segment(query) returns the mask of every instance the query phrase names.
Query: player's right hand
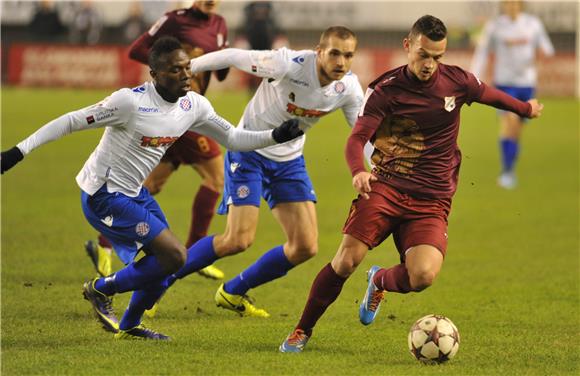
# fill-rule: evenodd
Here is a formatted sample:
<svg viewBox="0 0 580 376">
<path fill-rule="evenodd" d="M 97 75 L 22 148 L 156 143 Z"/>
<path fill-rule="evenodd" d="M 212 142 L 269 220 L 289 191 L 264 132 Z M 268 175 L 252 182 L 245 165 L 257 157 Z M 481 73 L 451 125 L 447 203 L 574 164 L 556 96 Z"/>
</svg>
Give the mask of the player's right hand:
<svg viewBox="0 0 580 376">
<path fill-rule="evenodd" d="M 369 199 L 370 197 L 368 193 L 371 192 L 371 182 L 377 181 L 377 177 L 368 172 L 364 171 L 356 174 L 353 178 L 352 183 L 355 190 L 365 199 Z"/>
<path fill-rule="evenodd" d="M 0 173 L 2 174 L 6 171 L 10 169 L 24 158 L 24 156 L 18 147 L 14 146 L 14 147 L 8 150 L 1 152 L 0 163 Z"/>
<path fill-rule="evenodd" d="M 538 100 L 534 98 L 527 101 L 531 106 L 530 118 L 537 118 L 541 116 L 544 105 L 538 102 Z"/>
<path fill-rule="evenodd" d="M 299 126 L 299 121 L 296 119 L 291 119 L 282 123 L 279 127 L 275 128 L 272 132 L 272 136 L 274 140 L 278 143 L 283 143 L 291 140 L 303 135 L 304 133 Z"/>
</svg>

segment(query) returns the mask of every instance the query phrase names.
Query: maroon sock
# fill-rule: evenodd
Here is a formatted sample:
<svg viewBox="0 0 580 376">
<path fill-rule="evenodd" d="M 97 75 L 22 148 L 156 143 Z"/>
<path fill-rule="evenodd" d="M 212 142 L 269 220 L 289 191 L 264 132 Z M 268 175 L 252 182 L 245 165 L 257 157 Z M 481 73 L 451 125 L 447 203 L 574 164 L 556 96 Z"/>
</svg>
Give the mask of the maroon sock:
<svg viewBox="0 0 580 376">
<path fill-rule="evenodd" d="M 330 263 L 321 270 L 313 282 L 308 299 L 301 318 L 296 328 L 304 330 L 309 336 L 316 323 L 326 310 L 336 299 L 339 295 L 346 280 L 346 279 L 336 274 Z"/>
<path fill-rule="evenodd" d="M 186 245 L 187 249 L 196 242 L 207 235 L 208 231 L 220 193 L 212 190 L 207 187 L 202 185 L 195 196 L 191 213 L 191 222 L 188 239 Z"/>
<path fill-rule="evenodd" d="M 413 291 L 410 285 L 409 275 L 407 270 L 405 264 L 400 264 L 387 269 L 381 269 L 375 273 L 373 281 L 377 288 L 391 292 L 406 293 Z"/>
<path fill-rule="evenodd" d="M 106 238 L 101 234 L 99 234 L 98 239 L 98 243 L 101 247 L 108 248 L 113 248 L 113 247 L 109 240 Z"/>
</svg>

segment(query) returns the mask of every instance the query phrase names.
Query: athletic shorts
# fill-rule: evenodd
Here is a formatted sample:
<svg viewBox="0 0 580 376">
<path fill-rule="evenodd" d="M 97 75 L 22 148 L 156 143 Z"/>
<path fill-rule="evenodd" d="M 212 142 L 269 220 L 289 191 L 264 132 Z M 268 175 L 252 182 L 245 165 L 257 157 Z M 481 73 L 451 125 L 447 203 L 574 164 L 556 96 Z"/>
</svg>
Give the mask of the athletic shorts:
<svg viewBox="0 0 580 376">
<path fill-rule="evenodd" d="M 405 252 L 411 247 L 422 244 L 434 245 L 445 257 L 447 246 L 447 219 L 451 206 L 451 199 L 420 199 L 401 192 L 382 181 L 376 181 L 371 183 L 372 190 L 369 194 L 370 198 L 366 200 L 360 196 L 352 202 L 350 212 L 343 229 L 343 234 L 348 234 L 363 242 L 371 249 L 382 243 L 389 235 L 393 234 L 394 241 L 403 263 L 405 258 Z"/>
<path fill-rule="evenodd" d="M 116 253 L 123 263 L 128 264 L 132 262 L 141 248 L 146 246 L 165 229 L 168 228 L 168 223 L 158 204 L 144 186 L 137 197 L 129 197 L 119 192 L 109 193 L 105 184 L 95 194 L 91 196 L 81 190 L 81 201 L 84 214 L 90 224 L 110 241 Z"/>
<path fill-rule="evenodd" d="M 311 201 L 316 202 L 316 197 L 312 183 L 307 173 L 303 155 L 291 161 L 279 162 L 273 161 L 255 152 L 237 152 L 227 151 L 225 158 L 225 174 L 224 193 L 218 210 L 218 214 L 226 214 L 230 205 L 240 206 L 245 205 L 260 206 L 262 196 L 272 210 L 278 203 Z"/>
<path fill-rule="evenodd" d="M 533 98 L 535 94 L 535 87 L 518 87 L 508 86 L 496 85 L 496 88 L 521 101 L 525 102 Z M 497 110 L 499 115 L 500 115 L 506 112 L 503 110 Z"/>
<path fill-rule="evenodd" d="M 176 169 L 182 164 L 195 164 L 215 158 L 221 154 L 221 150 L 219 145 L 217 142 L 210 138 L 197 133 L 188 131 L 177 140 L 166 152 L 162 158 L 162 162 L 171 162 Z"/>
</svg>

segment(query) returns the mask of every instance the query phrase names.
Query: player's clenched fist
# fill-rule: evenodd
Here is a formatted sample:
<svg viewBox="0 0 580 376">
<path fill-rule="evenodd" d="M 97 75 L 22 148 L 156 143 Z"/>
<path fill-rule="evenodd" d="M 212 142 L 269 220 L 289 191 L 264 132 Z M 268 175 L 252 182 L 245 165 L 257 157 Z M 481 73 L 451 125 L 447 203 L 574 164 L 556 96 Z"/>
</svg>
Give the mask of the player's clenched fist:
<svg viewBox="0 0 580 376">
<path fill-rule="evenodd" d="M 296 119 L 291 119 L 282 123 L 279 127 L 275 128 L 272 132 L 272 136 L 274 140 L 278 143 L 282 143 L 286 142 L 303 135 L 304 133 L 299 126 L 299 121 Z"/>
<path fill-rule="evenodd" d="M 6 151 L 1 152 L 1 157 L 0 161 L 1 169 L 1 174 L 10 169 L 24 158 L 24 156 L 18 147 L 14 146 L 14 147 Z"/>
<path fill-rule="evenodd" d="M 534 98 L 527 101 L 531 104 L 530 118 L 536 118 L 541 116 L 544 105 L 538 102 L 538 100 Z"/>
</svg>

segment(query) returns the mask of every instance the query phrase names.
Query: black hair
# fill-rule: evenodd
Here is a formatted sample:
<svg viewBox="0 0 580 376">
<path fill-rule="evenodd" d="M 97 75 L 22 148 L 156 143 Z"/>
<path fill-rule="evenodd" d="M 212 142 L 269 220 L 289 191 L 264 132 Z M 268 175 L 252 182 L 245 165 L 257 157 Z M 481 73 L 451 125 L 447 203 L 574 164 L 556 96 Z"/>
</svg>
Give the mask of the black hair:
<svg viewBox="0 0 580 376">
<path fill-rule="evenodd" d="M 433 41 L 440 41 L 447 37 L 447 28 L 441 20 L 436 17 L 429 15 L 425 15 L 418 19 L 413 25 L 409 34 L 409 39 L 413 39 L 419 35 L 423 35 Z"/>
<path fill-rule="evenodd" d="M 320 38 L 319 46 L 323 48 L 325 47 L 327 41 L 331 36 L 335 36 L 343 40 L 351 38 L 357 39 L 355 33 L 351 30 L 343 26 L 332 26 L 325 30 L 322 34 Z"/>
<path fill-rule="evenodd" d="M 152 46 L 148 58 L 148 64 L 151 70 L 156 71 L 160 69 L 163 62 L 162 57 L 174 51 L 182 48 L 181 44 L 177 38 L 168 36 L 164 36 L 156 40 Z"/>
</svg>

